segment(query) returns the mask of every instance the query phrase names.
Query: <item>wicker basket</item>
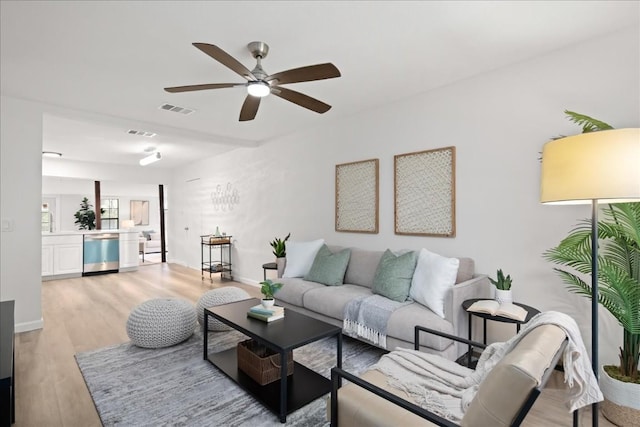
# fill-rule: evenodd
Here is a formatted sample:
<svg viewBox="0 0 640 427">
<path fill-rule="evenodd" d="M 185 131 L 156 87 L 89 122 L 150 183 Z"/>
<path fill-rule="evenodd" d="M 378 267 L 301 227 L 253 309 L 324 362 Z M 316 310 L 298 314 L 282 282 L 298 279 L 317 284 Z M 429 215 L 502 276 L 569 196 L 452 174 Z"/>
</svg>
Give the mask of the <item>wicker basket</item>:
<svg viewBox="0 0 640 427">
<path fill-rule="evenodd" d="M 281 366 L 280 361 L 280 355 L 276 353 L 264 346 L 252 340 L 247 340 L 237 344 L 237 356 L 238 368 L 245 373 L 260 385 L 265 385 L 280 379 Z M 294 366 L 293 359 L 293 353 L 289 351 L 287 357 L 287 376 L 292 375 Z"/>
</svg>

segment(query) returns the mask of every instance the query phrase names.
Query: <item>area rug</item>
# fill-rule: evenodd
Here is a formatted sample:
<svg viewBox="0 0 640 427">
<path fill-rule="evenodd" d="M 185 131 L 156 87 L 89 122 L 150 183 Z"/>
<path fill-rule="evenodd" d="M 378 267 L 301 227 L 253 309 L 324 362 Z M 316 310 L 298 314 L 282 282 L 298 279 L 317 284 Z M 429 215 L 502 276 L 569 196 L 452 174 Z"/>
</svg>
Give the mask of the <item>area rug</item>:
<svg viewBox="0 0 640 427">
<path fill-rule="evenodd" d="M 202 357 L 202 334 L 198 332 L 180 345 L 162 349 L 143 349 L 127 343 L 93 351 L 76 354 L 76 359 L 104 426 L 281 426 L 278 417 L 241 389 Z M 335 339 L 331 338 L 316 342 L 294 350 L 294 359 L 328 378 L 331 367 L 335 366 Z M 343 343 L 343 368 L 358 375 L 378 360 L 384 351 L 344 336 Z M 286 426 L 328 426 L 326 420 L 326 396 L 288 415 Z M 233 347 L 247 337 L 235 331 L 210 333 L 209 342 L 210 351 L 214 352 Z"/>
</svg>

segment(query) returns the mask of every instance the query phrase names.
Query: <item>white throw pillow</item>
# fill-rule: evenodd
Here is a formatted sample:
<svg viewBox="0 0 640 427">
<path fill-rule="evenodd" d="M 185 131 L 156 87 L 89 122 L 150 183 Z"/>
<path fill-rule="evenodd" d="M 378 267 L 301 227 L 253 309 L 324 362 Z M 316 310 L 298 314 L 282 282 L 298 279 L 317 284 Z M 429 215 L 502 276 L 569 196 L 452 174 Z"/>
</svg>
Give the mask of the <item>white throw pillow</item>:
<svg viewBox="0 0 640 427">
<path fill-rule="evenodd" d="M 421 249 L 410 287 L 410 297 L 415 301 L 426 306 L 439 316 L 444 318 L 444 301 L 447 291 L 455 285 L 456 278 L 459 266 L 459 260 L 456 258 L 447 258 L 429 251 L 425 249 Z"/>
<path fill-rule="evenodd" d="M 284 278 L 299 277 L 303 277 L 308 274 L 317 253 L 324 243 L 324 238 L 312 241 L 304 242 L 299 242 L 291 241 L 286 243 L 286 263 L 283 275 Z"/>
</svg>

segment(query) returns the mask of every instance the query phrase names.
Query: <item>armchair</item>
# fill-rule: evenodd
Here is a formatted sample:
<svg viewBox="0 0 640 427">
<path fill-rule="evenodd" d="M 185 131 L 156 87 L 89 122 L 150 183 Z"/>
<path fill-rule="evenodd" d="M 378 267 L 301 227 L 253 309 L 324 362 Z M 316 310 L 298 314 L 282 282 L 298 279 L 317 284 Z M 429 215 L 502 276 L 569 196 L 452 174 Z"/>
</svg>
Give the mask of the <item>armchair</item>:
<svg viewBox="0 0 640 427">
<path fill-rule="evenodd" d="M 330 401 L 331 426 L 394 426 L 401 425 L 424 426 L 519 426 L 522 422 L 543 388 L 567 345 L 566 333 L 558 326 L 546 324 L 535 327 L 512 348 L 482 380 L 474 397 L 458 424 L 435 413 L 418 406 L 408 393 L 388 385 L 387 376 L 378 370 L 369 370 L 359 378 L 335 366 L 331 371 L 332 390 Z M 419 342 L 418 337 L 421 332 L 431 333 L 451 339 L 474 348 L 485 348 L 482 344 L 423 327 L 415 326 L 415 343 Z M 341 387 L 342 378 L 351 383 Z"/>
</svg>

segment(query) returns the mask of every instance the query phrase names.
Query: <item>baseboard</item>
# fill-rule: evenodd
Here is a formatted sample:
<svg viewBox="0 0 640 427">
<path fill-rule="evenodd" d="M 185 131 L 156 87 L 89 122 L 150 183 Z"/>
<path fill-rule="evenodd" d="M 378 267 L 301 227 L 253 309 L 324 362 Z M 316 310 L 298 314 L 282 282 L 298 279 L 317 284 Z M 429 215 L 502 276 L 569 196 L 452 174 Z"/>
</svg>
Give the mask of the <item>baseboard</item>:
<svg viewBox="0 0 640 427">
<path fill-rule="evenodd" d="M 41 318 L 40 320 L 28 322 L 18 323 L 16 323 L 14 329 L 16 334 L 17 333 L 26 332 L 41 329 L 43 328 L 43 319 Z"/>
<path fill-rule="evenodd" d="M 54 275 L 46 276 L 42 276 L 41 280 L 44 282 L 44 281 L 48 281 L 64 279 L 75 278 L 82 277 L 82 272 L 78 272 L 80 273 L 73 273 Z"/>
</svg>

